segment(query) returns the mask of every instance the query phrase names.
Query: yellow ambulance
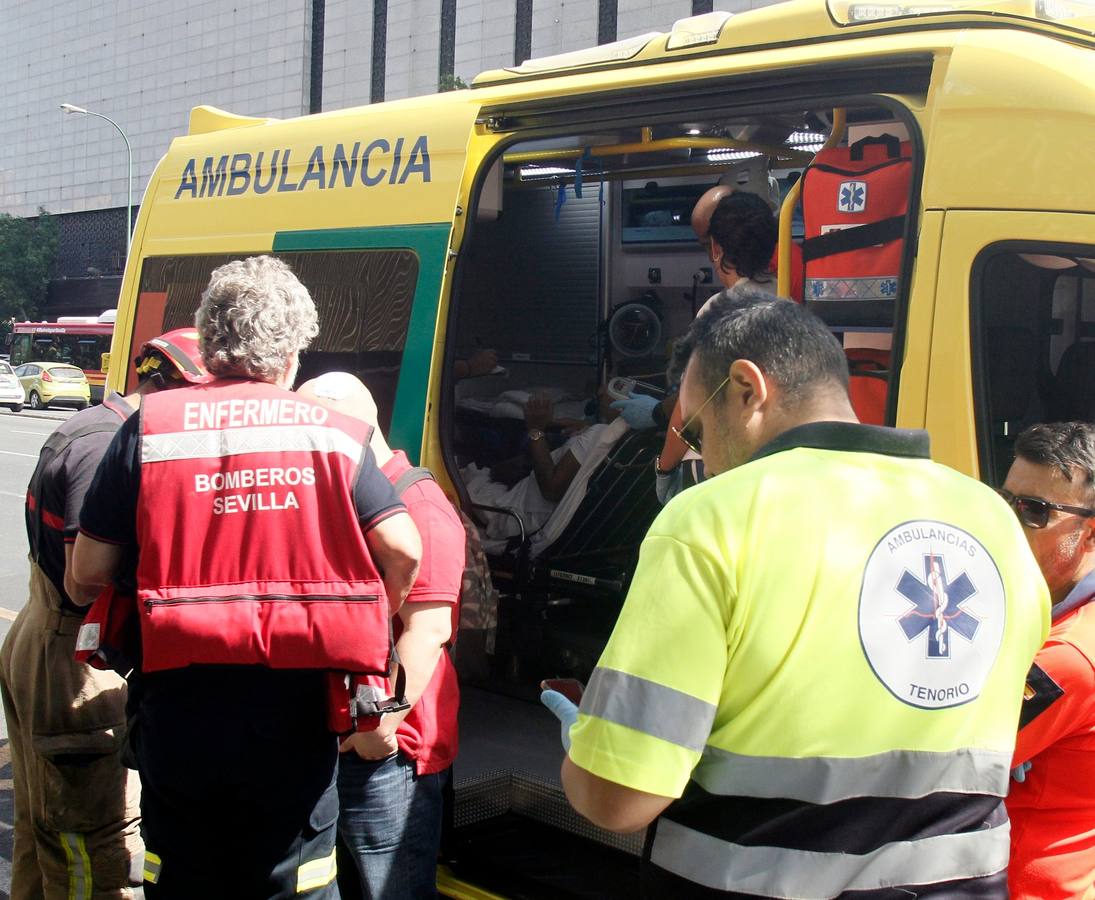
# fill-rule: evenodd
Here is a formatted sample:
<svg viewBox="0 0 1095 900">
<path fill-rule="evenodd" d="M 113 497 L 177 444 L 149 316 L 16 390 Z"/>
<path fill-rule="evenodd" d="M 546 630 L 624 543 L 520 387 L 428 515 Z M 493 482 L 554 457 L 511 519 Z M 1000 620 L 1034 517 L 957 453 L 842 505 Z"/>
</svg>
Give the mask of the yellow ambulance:
<svg viewBox="0 0 1095 900">
<path fill-rule="evenodd" d="M 474 481 L 496 484 L 496 492 L 477 495 L 497 596 L 467 613 L 455 655 L 465 677 L 449 839 L 439 884 L 448 896 L 619 897 L 636 895 L 641 837 L 602 833 L 569 811 L 557 780 L 561 751 L 556 720 L 534 703 L 541 677 L 588 675 L 620 607 L 640 538 L 657 510 L 651 469 L 662 435 L 622 429 L 592 449 L 556 510 L 520 506 L 523 404 L 534 391 L 548 394 L 558 422 L 571 430 L 596 418 L 606 388 L 665 392 L 666 348 L 715 289 L 711 263 L 688 224 L 696 197 L 719 182 L 765 194 L 778 210 L 780 236 L 772 288 L 816 310 L 845 344 L 865 418 L 930 431 L 935 459 L 998 485 L 1018 430 L 1039 420 L 1095 419 L 1095 5 L 1085 0 L 925 0 L 921 3 L 794 0 L 741 14 L 711 13 L 675 22 L 669 30 L 482 74 L 468 90 L 278 121 L 198 107 L 151 177 L 138 219 L 119 304 L 109 387 L 124 389 L 134 348 L 152 334 L 190 323 L 211 269 L 231 259 L 271 252 L 289 262 L 318 303 L 321 333 L 303 359 L 301 379 L 335 368 L 359 374 L 375 393 L 392 443 L 432 470 L 468 510 Z"/>
</svg>

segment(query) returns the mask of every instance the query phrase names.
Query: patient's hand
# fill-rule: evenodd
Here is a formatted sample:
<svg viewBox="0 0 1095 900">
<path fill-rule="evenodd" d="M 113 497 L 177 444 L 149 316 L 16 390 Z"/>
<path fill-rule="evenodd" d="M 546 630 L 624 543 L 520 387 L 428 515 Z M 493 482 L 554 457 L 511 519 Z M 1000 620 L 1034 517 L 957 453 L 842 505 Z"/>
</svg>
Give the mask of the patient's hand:
<svg viewBox="0 0 1095 900">
<path fill-rule="evenodd" d="M 546 394 L 539 392 L 531 395 L 526 403 L 524 412 L 526 424 L 530 428 L 545 429 L 551 425 L 554 419 L 554 404 Z"/>
</svg>

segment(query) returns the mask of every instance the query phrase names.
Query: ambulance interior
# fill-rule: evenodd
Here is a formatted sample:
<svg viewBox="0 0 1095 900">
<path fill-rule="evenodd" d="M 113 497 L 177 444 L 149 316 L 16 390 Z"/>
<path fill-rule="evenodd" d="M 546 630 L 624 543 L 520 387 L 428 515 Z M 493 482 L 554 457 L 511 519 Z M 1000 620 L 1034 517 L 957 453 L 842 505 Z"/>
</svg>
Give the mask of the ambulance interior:
<svg viewBox="0 0 1095 900">
<path fill-rule="evenodd" d="M 745 116 L 713 115 L 514 143 L 488 164 L 461 252 L 452 296 L 440 425 L 449 468 L 467 513 L 480 525 L 498 599 L 493 610 L 466 615 L 454 654 L 462 677 L 461 750 L 455 768 L 454 834 L 447 851 L 454 870 L 487 887 L 521 885 L 520 896 L 621 896 L 635 892 L 642 835 L 608 835 L 569 810 L 558 781 L 562 754 L 557 720 L 537 702 L 542 678 L 588 678 L 618 615 L 644 534 L 659 510 L 653 468 L 666 431 L 618 429 L 591 454 L 545 524 L 528 524 L 525 508 L 505 509 L 517 478 L 531 478 L 524 404 L 531 393 L 548 392 L 558 422 L 545 429 L 550 447 L 563 447 L 580 419 L 592 425 L 604 411 L 604 387 L 616 375 L 636 381 L 635 391 L 661 398 L 676 390 L 665 375 L 670 349 L 708 298 L 722 288 L 710 258 L 690 225 L 695 200 L 720 181 L 764 196 L 783 218 L 785 241 L 800 244 L 810 227 L 823 234 L 832 221 L 811 222 L 798 195 L 808 165 L 826 147 L 867 146 L 870 159 L 910 158 L 909 130 L 891 108 L 867 104 L 840 109 L 795 109 Z M 888 298 L 857 299 L 854 271 L 843 286 L 819 280 L 808 303 L 828 322 L 850 356 L 862 418 L 885 422 L 899 290 L 887 283 Z M 916 163 L 907 163 L 899 192 L 887 202 L 903 213 L 894 234 L 904 235 Z M 485 353 L 494 370 L 467 374 L 466 363 Z M 896 283 L 904 263 L 899 238 L 891 277 Z M 501 482 L 484 502 L 481 480 Z M 804 271 L 791 278 L 801 293 Z M 832 204 L 840 187 L 828 181 Z M 776 271 L 767 280 L 776 293 Z"/>
</svg>

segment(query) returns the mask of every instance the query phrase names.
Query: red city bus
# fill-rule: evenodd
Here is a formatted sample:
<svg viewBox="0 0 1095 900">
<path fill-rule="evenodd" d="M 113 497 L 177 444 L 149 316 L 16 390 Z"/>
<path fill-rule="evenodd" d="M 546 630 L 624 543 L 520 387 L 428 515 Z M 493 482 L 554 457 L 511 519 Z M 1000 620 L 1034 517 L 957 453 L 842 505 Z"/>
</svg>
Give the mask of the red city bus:
<svg viewBox="0 0 1095 900">
<path fill-rule="evenodd" d="M 14 323 L 10 351 L 10 365 L 15 366 L 30 362 L 64 362 L 77 366 L 83 370 L 89 384 L 93 403 L 102 402 L 106 375 L 102 369 L 102 354 L 110 351 L 114 327 L 115 310 L 110 310 L 97 317 L 61 317 L 55 322 L 24 322 Z"/>
</svg>

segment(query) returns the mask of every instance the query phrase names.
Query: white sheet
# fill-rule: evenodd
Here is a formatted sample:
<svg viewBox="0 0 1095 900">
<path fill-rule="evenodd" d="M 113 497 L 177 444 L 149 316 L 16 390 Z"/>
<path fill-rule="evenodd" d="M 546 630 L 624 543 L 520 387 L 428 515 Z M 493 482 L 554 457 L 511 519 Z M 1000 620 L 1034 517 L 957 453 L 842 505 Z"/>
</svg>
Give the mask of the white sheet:
<svg viewBox="0 0 1095 900">
<path fill-rule="evenodd" d="M 524 522 L 527 534 L 532 535 L 531 555 L 535 557 L 544 551 L 566 528 L 585 495 L 590 476 L 629 428 L 622 418 L 607 425 L 594 425 L 551 453 L 556 461 L 569 449 L 581 466 L 563 497 L 556 505 L 544 499 L 532 473 L 512 487 L 492 481 L 487 470 L 471 464 L 460 470 L 473 503 L 502 507 L 515 510 Z M 487 520 L 487 527 L 481 531 L 486 552 L 500 552 L 508 538 L 519 534 L 519 529 L 513 518 L 499 513 L 482 513 Z"/>
</svg>

